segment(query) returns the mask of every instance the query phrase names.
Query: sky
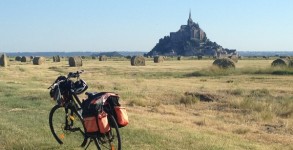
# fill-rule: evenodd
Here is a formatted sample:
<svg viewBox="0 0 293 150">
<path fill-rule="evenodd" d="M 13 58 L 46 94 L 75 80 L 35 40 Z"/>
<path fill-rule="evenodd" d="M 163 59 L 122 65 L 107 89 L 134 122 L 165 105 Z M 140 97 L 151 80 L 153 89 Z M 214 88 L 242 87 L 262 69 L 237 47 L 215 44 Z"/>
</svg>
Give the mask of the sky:
<svg viewBox="0 0 293 150">
<path fill-rule="evenodd" d="M 149 51 L 158 43 L 159 39 L 179 30 L 180 26 L 186 24 L 190 11 L 194 22 L 198 23 L 200 27 L 211 41 L 216 42 L 224 48 L 235 49 L 239 51 L 293 51 L 293 0 L 122 0 L 24 0 L 0 0 L 0 52 L 62 52 L 91 51 L 95 52 L 116 51 Z"/>
</svg>

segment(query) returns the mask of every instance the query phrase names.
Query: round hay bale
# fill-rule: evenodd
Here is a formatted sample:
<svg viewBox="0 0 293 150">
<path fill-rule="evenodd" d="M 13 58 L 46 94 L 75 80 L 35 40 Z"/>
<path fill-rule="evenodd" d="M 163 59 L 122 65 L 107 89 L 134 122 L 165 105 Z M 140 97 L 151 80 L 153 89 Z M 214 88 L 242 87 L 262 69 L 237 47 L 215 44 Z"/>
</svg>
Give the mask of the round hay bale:
<svg viewBox="0 0 293 150">
<path fill-rule="evenodd" d="M 235 68 L 235 64 L 234 61 L 229 58 L 218 58 L 220 59 L 216 59 L 213 63 L 213 65 L 223 69 L 234 68 Z"/>
<path fill-rule="evenodd" d="M 155 56 L 154 59 L 154 63 L 162 63 L 164 61 L 164 57 L 162 56 Z"/>
<path fill-rule="evenodd" d="M 33 60 L 34 56 L 30 56 L 30 59 Z"/>
<path fill-rule="evenodd" d="M 103 55 L 99 56 L 99 61 L 107 61 L 107 56 L 106 55 Z"/>
<path fill-rule="evenodd" d="M 80 57 L 69 57 L 68 62 L 69 60 L 69 66 L 72 67 L 77 67 L 82 66 L 82 58 Z"/>
<path fill-rule="evenodd" d="M 198 60 L 202 60 L 203 58 L 203 56 L 201 55 L 196 56 L 198 57 Z"/>
<path fill-rule="evenodd" d="M 290 63 L 290 60 L 288 59 L 283 59 L 279 58 L 275 60 L 271 63 L 272 68 L 273 67 L 288 67 Z"/>
<path fill-rule="evenodd" d="M 15 59 L 15 61 L 21 61 L 22 56 L 21 58 L 21 56 L 16 56 Z"/>
<path fill-rule="evenodd" d="M 177 60 L 181 61 L 179 60 L 182 60 L 183 57 L 182 56 L 178 56 L 177 59 Z"/>
<path fill-rule="evenodd" d="M 21 62 L 30 62 L 31 60 L 31 58 L 27 56 L 24 56 L 21 58 Z"/>
<path fill-rule="evenodd" d="M 45 63 L 46 59 L 45 57 L 34 57 L 33 62 L 34 65 L 40 65 L 44 63 Z"/>
<path fill-rule="evenodd" d="M 238 57 L 236 55 L 232 55 L 227 57 L 229 58 L 235 62 L 236 64 L 238 61 Z"/>
<path fill-rule="evenodd" d="M 2 55 L 1 53 L 0 60 L 0 66 L 5 67 L 9 66 L 8 65 L 8 59 L 5 53 L 3 53 Z"/>
<path fill-rule="evenodd" d="M 131 59 L 131 65 L 134 66 L 145 66 L 145 58 L 142 56 L 133 56 Z"/>
<path fill-rule="evenodd" d="M 55 56 L 53 56 L 53 62 L 60 62 L 61 60 L 59 55 Z"/>
</svg>

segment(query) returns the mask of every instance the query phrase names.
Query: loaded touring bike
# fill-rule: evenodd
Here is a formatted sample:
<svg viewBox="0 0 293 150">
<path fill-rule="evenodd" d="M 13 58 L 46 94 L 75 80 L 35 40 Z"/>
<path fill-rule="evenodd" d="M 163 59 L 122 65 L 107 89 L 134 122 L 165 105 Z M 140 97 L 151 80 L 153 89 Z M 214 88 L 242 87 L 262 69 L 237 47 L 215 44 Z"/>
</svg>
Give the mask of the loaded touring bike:
<svg viewBox="0 0 293 150">
<path fill-rule="evenodd" d="M 66 76 L 59 76 L 55 81 L 48 89 L 50 89 L 50 96 L 56 101 L 56 105 L 51 110 L 49 116 L 49 123 L 50 129 L 54 137 L 59 144 L 67 144 L 73 146 L 72 144 L 79 142 L 81 147 L 85 147 L 85 150 L 93 142 L 98 150 L 106 149 L 111 150 L 121 150 L 121 139 L 119 131 L 119 128 L 128 125 L 128 119 L 125 108 L 120 106 L 118 101 L 119 97 L 117 94 L 108 92 L 92 93 L 88 92 L 84 93 L 89 97 L 86 100 L 80 101 L 78 95 L 86 91 L 88 87 L 85 81 L 80 78 L 80 75 L 84 72 L 83 71 L 71 72 Z M 71 79 L 77 79 L 74 81 Z"/>
</svg>

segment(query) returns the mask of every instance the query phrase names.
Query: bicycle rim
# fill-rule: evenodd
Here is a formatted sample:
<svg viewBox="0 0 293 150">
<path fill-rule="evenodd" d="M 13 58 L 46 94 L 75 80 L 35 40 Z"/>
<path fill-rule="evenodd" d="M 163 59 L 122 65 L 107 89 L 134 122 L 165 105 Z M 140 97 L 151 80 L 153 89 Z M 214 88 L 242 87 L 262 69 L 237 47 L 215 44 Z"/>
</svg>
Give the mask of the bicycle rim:
<svg viewBox="0 0 293 150">
<path fill-rule="evenodd" d="M 84 138 L 84 128 L 82 120 L 80 116 L 74 111 L 70 109 L 69 108 L 67 114 L 65 108 L 57 105 L 52 108 L 52 109 L 49 116 L 49 121 L 50 129 L 54 137 L 60 145 L 61 144 L 72 146 L 79 146 L 82 142 Z"/>
</svg>

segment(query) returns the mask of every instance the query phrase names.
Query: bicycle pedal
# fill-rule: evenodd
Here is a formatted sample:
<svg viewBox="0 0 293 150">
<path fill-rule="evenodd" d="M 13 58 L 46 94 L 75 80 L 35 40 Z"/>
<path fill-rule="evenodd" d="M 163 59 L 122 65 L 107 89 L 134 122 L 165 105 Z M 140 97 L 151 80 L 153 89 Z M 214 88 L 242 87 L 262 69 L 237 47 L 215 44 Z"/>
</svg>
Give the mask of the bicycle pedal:
<svg viewBox="0 0 293 150">
<path fill-rule="evenodd" d="M 71 128 L 70 131 L 75 132 L 76 131 L 80 131 L 80 128 Z"/>
</svg>

